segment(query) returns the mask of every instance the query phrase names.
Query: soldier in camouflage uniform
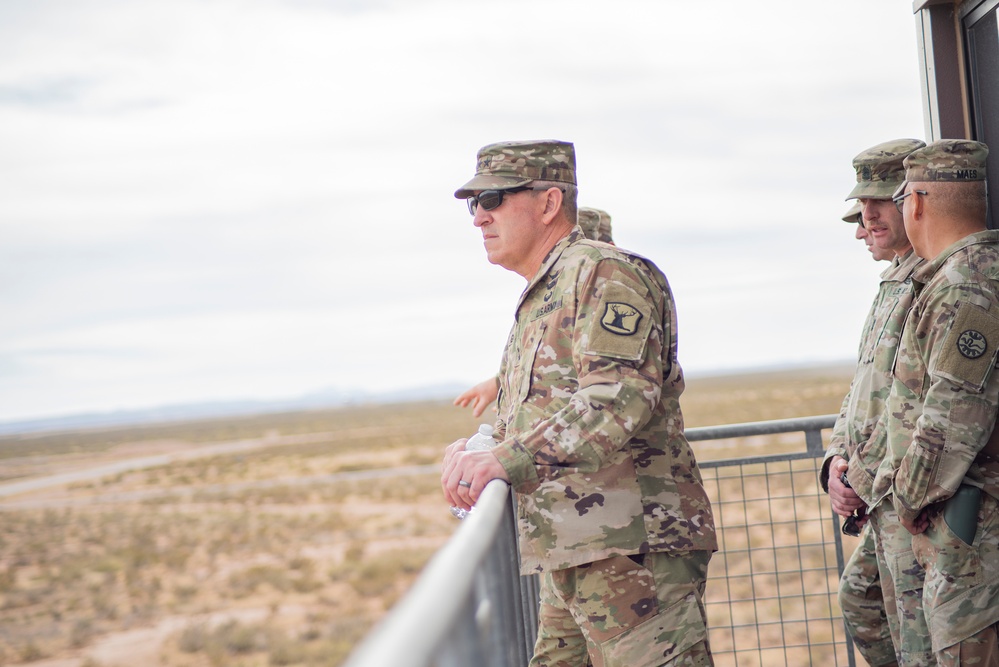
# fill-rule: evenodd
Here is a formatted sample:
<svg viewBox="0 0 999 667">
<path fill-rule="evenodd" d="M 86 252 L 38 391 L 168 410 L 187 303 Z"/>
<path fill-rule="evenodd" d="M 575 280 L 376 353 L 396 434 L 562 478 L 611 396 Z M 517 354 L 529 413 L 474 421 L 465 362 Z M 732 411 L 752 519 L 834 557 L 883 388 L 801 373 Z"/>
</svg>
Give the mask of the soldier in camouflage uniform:
<svg viewBox="0 0 999 667">
<path fill-rule="evenodd" d="M 847 198 L 858 200 L 864 233 L 857 232 L 858 238 L 869 237 L 873 242 L 872 254 L 892 253 L 892 265 L 882 273 L 880 287 L 865 323 L 859 349 L 857 370 L 836 422 L 820 475 L 821 486 L 829 492 L 833 509 L 842 516 L 863 515 L 864 504 L 855 491 L 843 485 L 841 479 L 849 458 L 866 442 L 883 412 L 891 381 L 891 366 L 905 313 L 913 298 L 911 275 L 922 260 L 913 253 L 901 216 L 890 198 L 904 177 L 903 158 L 926 144 L 916 139 L 898 139 L 877 145 L 860 153 L 852 160 L 858 182 Z M 876 553 L 878 548 L 872 528 L 862 518 L 856 524 L 863 527 L 860 542 L 845 566 L 839 589 L 839 599 L 845 622 L 859 650 L 871 665 L 922 665 L 932 659 L 925 624 L 918 610 L 921 602 L 917 587 L 900 595 L 885 596 Z M 909 550 L 909 562 L 913 560 L 908 534 L 903 531 L 904 551 Z M 923 639 L 914 642 L 909 635 Z"/>
<path fill-rule="evenodd" d="M 853 223 L 858 223 L 855 232 L 855 238 L 865 241 L 865 245 L 875 261 L 892 261 L 897 257 L 894 251 L 880 248 L 874 244 L 874 240 L 872 236 L 868 234 L 862 220 L 862 208 L 858 200 L 841 218 L 844 222 Z"/>
<path fill-rule="evenodd" d="M 453 404 L 460 407 L 467 407 L 471 404 L 474 417 L 479 417 L 492 402 L 497 399 L 499 388 L 499 376 L 494 376 L 473 386 L 454 399 Z M 593 208 L 581 207 L 578 211 L 578 224 L 585 238 L 605 242 L 613 245 L 611 230 L 611 216 L 605 211 Z"/>
<path fill-rule="evenodd" d="M 550 141 L 488 145 L 479 151 L 476 175 L 454 194 L 468 200 L 490 261 L 521 274 L 527 281 L 503 357 L 496 434 L 499 444 L 489 451 L 464 452 L 464 439 L 451 444 L 445 452 L 441 484 L 449 504 L 468 509 L 491 478 L 508 480 L 517 496 L 521 572 L 542 574 L 542 599 L 533 667 L 581 667 L 589 658 L 594 666 L 713 665 L 708 647 L 704 597 L 708 560 L 717 546 L 711 510 L 693 453 L 684 436 L 679 400 L 685 382 L 677 359 L 675 308 L 667 281 L 654 264 L 632 253 L 584 239 L 575 224 L 575 158 L 572 143 Z"/>
<path fill-rule="evenodd" d="M 579 208 L 578 223 L 585 237 L 588 239 L 599 241 L 613 245 L 614 243 L 611 230 L 611 216 L 605 211 L 593 208 Z"/>
<path fill-rule="evenodd" d="M 916 254 L 928 261 L 912 275 L 917 296 L 905 320 L 894 365 L 893 381 L 885 414 L 871 435 L 872 456 L 859 455 L 850 461 L 849 480 L 869 486 L 871 507 L 891 507 L 911 536 L 912 550 L 924 570 L 923 607 L 938 665 L 999 665 L 996 624 L 999 619 L 999 439 L 994 432 L 999 396 L 999 373 L 994 372 L 999 350 L 999 232 L 986 230 L 985 166 L 988 149 L 983 143 L 961 140 L 941 140 L 912 153 L 905 159 L 906 177 L 895 196 Z"/>
</svg>

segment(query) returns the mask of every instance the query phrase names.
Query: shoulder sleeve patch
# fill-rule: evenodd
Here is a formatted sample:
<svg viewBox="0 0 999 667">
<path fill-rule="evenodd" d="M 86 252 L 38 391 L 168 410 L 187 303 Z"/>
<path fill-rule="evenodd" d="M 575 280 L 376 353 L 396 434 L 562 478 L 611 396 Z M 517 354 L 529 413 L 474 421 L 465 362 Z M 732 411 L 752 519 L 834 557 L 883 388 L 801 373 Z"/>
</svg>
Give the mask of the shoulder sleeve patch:
<svg viewBox="0 0 999 667">
<path fill-rule="evenodd" d="M 959 308 L 945 342 L 938 356 L 932 374 L 940 376 L 953 381 L 972 391 L 981 392 L 995 364 L 999 350 L 999 317 L 977 306 L 965 303 Z"/>
<path fill-rule="evenodd" d="M 617 358 L 627 360 L 638 360 L 642 358 L 648 336 L 652 327 L 652 308 L 648 301 L 623 284 L 610 281 L 604 288 L 601 300 L 593 313 L 594 321 L 589 328 L 590 335 L 588 352 L 598 356 Z"/>
</svg>

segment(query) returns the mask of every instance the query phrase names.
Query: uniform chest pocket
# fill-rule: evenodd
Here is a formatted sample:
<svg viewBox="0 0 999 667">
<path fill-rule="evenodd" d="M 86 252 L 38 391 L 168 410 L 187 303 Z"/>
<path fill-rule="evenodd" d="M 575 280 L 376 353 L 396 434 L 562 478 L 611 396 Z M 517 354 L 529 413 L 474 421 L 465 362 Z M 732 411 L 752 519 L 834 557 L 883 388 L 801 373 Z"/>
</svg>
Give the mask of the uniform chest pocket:
<svg viewBox="0 0 999 667">
<path fill-rule="evenodd" d="M 860 364 L 870 364 L 880 357 L 881 367 L 885 368 L 891 362 L 898 344 L 898 339 L 901 327 L 901 321 L 895 321 L 893 317 L 901 317 L 900 313 L 896 316 L 896 311 L 900 309 L 897 297 L 885 302 L 874 315 L 874 319 L 871 327 L 866 336 L 860 358 Z"/>
<path fill-rule="evenodd" d="M 523 403 L 527 398 L 531 389 L 532 376 L 538 352 L 544 340 L 544 335 L 547 329 L 547 323 L 542 321 L 530 333 L 523 344 L 521 358 L 517 360 L 518 375 L 516 384 L 512 388 L 516 393 L 516 404 Z"/>
</svg>

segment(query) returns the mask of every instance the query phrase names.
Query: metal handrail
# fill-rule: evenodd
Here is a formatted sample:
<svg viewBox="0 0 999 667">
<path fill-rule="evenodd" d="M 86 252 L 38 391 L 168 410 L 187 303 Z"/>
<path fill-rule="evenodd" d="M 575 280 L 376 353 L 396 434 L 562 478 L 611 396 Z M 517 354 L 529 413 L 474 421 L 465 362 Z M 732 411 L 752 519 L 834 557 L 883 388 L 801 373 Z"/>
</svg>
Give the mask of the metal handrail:
<svg viewBox="0 0 999 667">
<path fill-rule="evenodd" d="M 462 522 L 451 539 L 431 559 L 412 588 L 351 655 L 346 667 L 426 666 L 432 664 L 435 656 L 439 657 L 437 664 L 472 665 L 489 665 L 496 664 L 485 656 L 481 642 L 473 640 L 480 634 L 481 626 L 488 626 L 497 612 L 487 598 L 476 593 L 481 584 L 476 577 L 490 552 L 494 552 L 498 541 L 508 534 L 499 528 L 508 510 L 508 486 L 503 480 L 492 480 L 483 490 L 472 513 Z M 448 638 L 454 640 L 449 648 L 443 645 Z"/>
<path fill-rule="evenodd" d="M 519 577 L 514 502 L 507 483 L 495 479 L 487 485 L 472 512 L 447 543 L 430 561 L 412 588 L 352 653 L 344 667 L 466 667 L 470 665 L 489 667 L 521 667 L 527 664 L 533 647 L 537 617 L 537 577 Z M 807 452 L 790 455 L 791 459 L 822 456 L 821 430 L 832 427 L 837 415 L 819 416 L 687 429 L 685 434 L 689 442 L 804 431 Z M 705 468 L 764 460 L 768 457 L 755 457 L 698 463 Z M 838 566 L 842 572 L 842 547 L 836 534 Z"/>
</svg>

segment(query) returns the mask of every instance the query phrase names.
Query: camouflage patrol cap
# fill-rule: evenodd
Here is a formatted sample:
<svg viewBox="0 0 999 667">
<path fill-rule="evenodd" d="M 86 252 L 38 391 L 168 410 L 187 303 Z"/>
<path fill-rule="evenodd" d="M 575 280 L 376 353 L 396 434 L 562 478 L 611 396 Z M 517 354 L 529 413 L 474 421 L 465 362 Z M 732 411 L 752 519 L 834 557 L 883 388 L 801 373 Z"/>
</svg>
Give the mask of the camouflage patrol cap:
<svg viewBox="0 0 999 667">
<path fill-rule="evenodd" d="M 464 199 L 479 191 L 489 189 L 508 189 L 522 186 L 538 180 L 576 184 L 574 145 L 569 142 L 551 140 L 537 141 L 503 142 L 488 145 L 478 150 L 475 176 L 454 193 L 456 198 Z"/>
<path fill-rule="evenodd" d="M 909 154 L 926 145 L 923 141 L 912 139 L 897 139 L 876 145 L 858 154 L 852 161 L 857 174 L 857 183 L 846 199 L 890 199 L 897 186 L 904 178 L 903 159 Z"/>
<path fill-rule="evenodd" d="M 905 178 L 895 191 L 894 196 L 902 194 L 907 183 L 935 181 L 940 182 L 973 182 L 986 180 L 986 162 L 989 150 L 986 144 L 977 141 L 947 139 L 934 142 L 908 155 L 904 160 Z"/>
<path fill-rule="evenodd" d="M 842 216 L 842 220 L 849 223 L 862 223 L 862 208 L 859 201 L 854 203 L 848 211 Z"/>
<path fill-rule="evenodd" d="M 578 223 L 581 228 L 586 238 L 607 243 L 613 243 L 611 232 L 611 216 L 605 211 L 593 208 L 581 207 L 578 211 Z"/>
</svg>

